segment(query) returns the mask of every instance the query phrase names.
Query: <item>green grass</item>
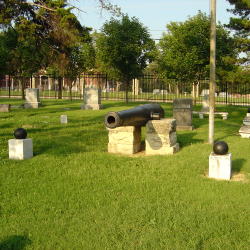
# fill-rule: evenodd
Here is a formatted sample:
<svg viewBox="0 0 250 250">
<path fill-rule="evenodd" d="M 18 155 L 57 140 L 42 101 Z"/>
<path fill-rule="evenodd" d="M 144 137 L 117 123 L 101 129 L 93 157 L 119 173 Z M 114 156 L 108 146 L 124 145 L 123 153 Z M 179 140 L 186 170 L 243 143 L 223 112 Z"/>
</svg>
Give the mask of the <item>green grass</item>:
<svg viewBox="0 0 250 250">
<path fill-rule="evenodd" d="M 229 112 L 229 120 L 215 119 L 215 139 L 227 141 L 232 155 L 234 173 L 244 175 L 244 181 L 216 181 L 205 177 L 208 167 L 208 158 L 212 147 L 207 143 L 208 129 L 208 118 L 201 120 L 196 115 L 193 119 L 195 130 L 178 132 L 178 141 L 181 146 L 180 152 L 171 156 L 126 157 L 107 153 L 107 145 L 108 135 L 103 123 L 104 115 L 109 111 L 127 109 L 138 104 L 132 103 L 127 105 L 122 102 L 104 102 L 104 109 L 97 111 L 80 110 L 80 101 L 43 100 L 44 107 L 34 110 L 14 109 L 9 113 L 0 113 L 0 249 L 148 249 L 250 249 L 250 184 L 249 180 L 250 168 L 249 152 L 250 140 L 240 138 L 237 133 L 247 110 L 243 107 L 221 106 L 217 110 Z M 33 139 L 35 157 L 24 161 L 8 160 L 7 140 L 12 138 L 13 130 L 18 127 L 27 127 L 28 137 Z M 167 118 L 172 116 L 172 105 L 163 103 Z M 59 123 L 60 114 L 67 114 L 69 123 L 63 125 Z M 22 104 L 21 100 L 0 99 L 0 103 Z"/>
</svg>

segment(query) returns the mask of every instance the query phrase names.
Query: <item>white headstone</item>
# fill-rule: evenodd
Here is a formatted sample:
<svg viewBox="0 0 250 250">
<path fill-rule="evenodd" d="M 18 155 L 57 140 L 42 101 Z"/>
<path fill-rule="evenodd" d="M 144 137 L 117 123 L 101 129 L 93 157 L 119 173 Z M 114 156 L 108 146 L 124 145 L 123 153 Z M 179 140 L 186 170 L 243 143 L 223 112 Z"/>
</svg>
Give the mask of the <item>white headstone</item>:
<svg viewBox="0 0 250 250">
<path fill-rule="evenodd" d="M 61 115 L 60 118 L 61 124 L 67 124 L 68 122 L 67 115 Z"/>
<path fill-rule="evenodd" d="M 97 87 L 93 86 L 94 87 L 86 87 L 84 91 L 84 103 L 81 107 L 81 109 L 90 109 L 97 110 L 101 109 L 101 89 Z"/>
<path fill-rule="evenodd" d="M 38 108 L 40 106 L 39 89 L 37 88 L 29 88 L 25 90 L 25 97 L 26 101 L 24 105 L 25 108 Z"/>
</svg>

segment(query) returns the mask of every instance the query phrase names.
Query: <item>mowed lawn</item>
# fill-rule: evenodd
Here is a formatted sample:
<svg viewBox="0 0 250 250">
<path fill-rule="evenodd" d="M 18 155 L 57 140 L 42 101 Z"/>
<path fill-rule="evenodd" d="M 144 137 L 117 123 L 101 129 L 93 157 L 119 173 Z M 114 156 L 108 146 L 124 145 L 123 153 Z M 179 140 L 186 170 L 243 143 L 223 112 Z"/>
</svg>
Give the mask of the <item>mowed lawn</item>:
<svg viewBox="0 0 250 250">
<path fill-rule="evenodd" d="M 208 169 L 208 159 L 212 146 L 207 143 L 208 133 L 208 118 L 201 120 L 196 115 L 193 119 L 195 130 L 178 132 L 178 141 L 182 149 L 176 154 L 168 156 L 145 156 L 131 157 L 111 154 L 107 153 L 108 134 L 103 122 L 105 114 L 110 111 L 116 111 L 134 107 L 138 103 L 104 102 L 104 109 L 98 111 L 80 110 L 81 101 L 55 100 L 43 100 L 43 108 L 27 110 L 14 108 L 10 113 L 0 113 L 0 249 L 129 249 L 250 249 L 250 140 L 240 138 L 238 131 L 248 108 L 244 107 L 220 106 L 217 110 L 230 112 L 228 120 L 222 120 L 219 116 L 215 120 L 215 140 L 226 140 L 232 154 L 234 177 L 232 181 L 217 181 L 206 177 Z M 34 157 L 28 160 L 18 161 L 8 159 L 8 139 L 13 138 L 13 130 L 19 127 L 27 128 L 29 138 L 33 138 L 34 150 Z M 172 104 L 162 104 L 167 117 L 172 117 Z M 0 103 L 22 104 L 21 100 L 0 99 Z M 68 115 L 68 124 L 60 124 L 59 117 L 63 114 Z M 200 110 L 199 106 L 194 109 Z"/>
</svg>

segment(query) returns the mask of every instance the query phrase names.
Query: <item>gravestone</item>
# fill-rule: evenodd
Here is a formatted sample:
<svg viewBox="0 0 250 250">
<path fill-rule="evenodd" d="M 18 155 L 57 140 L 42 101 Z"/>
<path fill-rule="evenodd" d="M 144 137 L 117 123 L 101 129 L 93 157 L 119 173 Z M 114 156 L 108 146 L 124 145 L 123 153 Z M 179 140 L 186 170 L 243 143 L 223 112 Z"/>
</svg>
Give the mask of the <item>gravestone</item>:
<svg viewBox="0 0 250 250">
<path fill-rule="evenodd" d="M 0 112 L 10 112 L 10 109 L 11 105 L 9 104 L 0 104 Z"/>
<path fill-rule="evenodd" d="M 81 109 L 87 109 L 98 110 L 102 108 L 101 105 L 101 89 L 97 87 L 93 86 L 94 87 L 86 87 L 84 90 L 84 103 L 85 104 L 81 105 Z"/>
<path fill-rule="evenodd" d="M 145 154 L 148 155 L 164 155 L 173 154 L 179 151 L 179 144 L 177 143 L 176 130 L 176 121 L 175 119 L 163 118 L 165 119 L 156 120 L 152 120 L 148 121 L 146 125 L 145 148 Z"/>
<path fill-rule="evenodd" d="M 67 124 L 68 122 L 67 115 L 62 115 L 61 114 L 60 119 L 61 124 Z"/>
<path fill-rule="evenodd" d="M 249 110 L 250 112 L 249 108 L 248 111 L 244 119 L 243 120 L 243 126 L 240 128 L 239 133 L 240 134 L 242 138 L 250 138 L 250 114 Z"/>
<path fill-rule="evenodd" d="M 173 116 L 175 120 L 176 118 L 176 129 L 179 130 L 191 130 L 193 129 L 192 122 L 192 99 L 175 99 L 173 102 Z"/>
<path fill-rule="evenodd" d="M 37 108 L 41 105 L 39 95 L 39 89 L 37 88 L 29 88 L 25 90 L 25 97 L 26 101 L 24 105 L 25 108 Z"/>
<path fill-rule="evenodd" d="M 209 94 L 209 89 L 204 89 L 201 91 L 201 95 L 200 96 L 210 95 Z"/>
<path fill-rule="evenodd" d="M 153 94 L 160 94 L 160 92 L 161 94 L 160 89 L 153 89 Z"/>
<path fill-rule="evenodd" d="M 202 99 L 202 107 L 201 111 L 204 112 L 209 112 L 209 95 L 204 95 Z"/>
</svg>

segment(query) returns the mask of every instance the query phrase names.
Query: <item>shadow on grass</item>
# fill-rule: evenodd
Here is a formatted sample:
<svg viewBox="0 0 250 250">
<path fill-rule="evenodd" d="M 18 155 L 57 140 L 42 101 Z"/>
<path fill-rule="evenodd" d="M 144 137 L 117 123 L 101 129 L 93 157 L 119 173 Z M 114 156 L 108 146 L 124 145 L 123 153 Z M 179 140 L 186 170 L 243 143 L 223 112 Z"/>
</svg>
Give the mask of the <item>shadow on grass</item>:
<svg viewBox="0 0 250 250">
<path fill-rule="evenodd" d="M 0 243 L 0 250 L 21 250 L 26 248 L 26 246 L 31 244 L 32 243 L 30 239 L 26 236 L 18 235 L 13 235 L 8 237 L 1 242 Z"/>
<path fill-rule="evenodd" d="M 197 135 L 197 133 L 195 132 L 191 133 L 182 133 L 177 135 L 177 140 L 181 147 L 183 147 L 191 144 L 200 143 L 202 142 L 203 144 L 204 141 L 200 139 L 194 139 L 193 137 Z"/>
<path fill-rule="evenodd" d="M 245 159 L 234 159 L 236 160 L 232 160 L 232 172 L 235 174 L 239 173 L 241 170 L 243 166 L 246 161 Z"/>
</svg>

